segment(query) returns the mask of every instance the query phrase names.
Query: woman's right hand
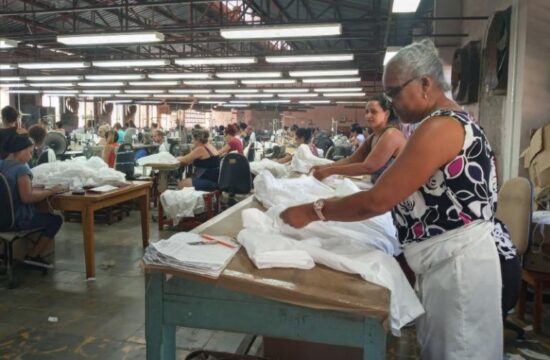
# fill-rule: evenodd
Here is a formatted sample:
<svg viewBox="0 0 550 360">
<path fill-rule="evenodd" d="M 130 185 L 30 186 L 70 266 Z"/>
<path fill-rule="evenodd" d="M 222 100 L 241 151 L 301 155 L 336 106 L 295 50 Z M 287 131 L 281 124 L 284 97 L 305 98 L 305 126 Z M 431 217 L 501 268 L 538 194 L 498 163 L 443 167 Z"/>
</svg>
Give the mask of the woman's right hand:
<svg viewBox="0 0 550 360">
<path fill-rule="evenodd" d="M 48 189 L 51 193 L 51 195 L 53 195 L 65 192 L 66 190 L 66 188 L 64 186 L 60 185 L 56 185 L 49 189 Z"/>
</svg>

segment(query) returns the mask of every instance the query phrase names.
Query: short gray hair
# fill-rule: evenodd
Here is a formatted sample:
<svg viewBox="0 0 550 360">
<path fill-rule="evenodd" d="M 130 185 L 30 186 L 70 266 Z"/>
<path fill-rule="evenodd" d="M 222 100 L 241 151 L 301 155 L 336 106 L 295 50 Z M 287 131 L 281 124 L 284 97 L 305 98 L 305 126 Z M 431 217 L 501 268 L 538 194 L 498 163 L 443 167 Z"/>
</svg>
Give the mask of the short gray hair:
<svg viewBox="0 0 550 360">
<path fill-rule="evenodd" d="M 394 66 L 400 74 L 405 74 L 411 77 L 415 77 L 430 76 L 435 80 L 443 91 L 449 90 L 449 86 L 445 79 L 443 71 L 443 66 L 440 58 L 439 53 L 434 44 L 430 39 L 423 39 L 400 49 L 397 53 L 389 62 L 386 66 L 386 68 L 390 65 Z"/>
</svg>

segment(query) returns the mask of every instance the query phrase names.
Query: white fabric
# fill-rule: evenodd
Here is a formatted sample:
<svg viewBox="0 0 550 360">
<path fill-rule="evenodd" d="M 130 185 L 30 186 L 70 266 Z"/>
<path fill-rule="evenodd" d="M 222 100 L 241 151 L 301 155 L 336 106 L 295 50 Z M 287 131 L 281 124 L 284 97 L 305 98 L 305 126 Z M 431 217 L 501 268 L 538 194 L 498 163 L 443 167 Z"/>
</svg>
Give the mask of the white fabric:
<svg viewBox="0 0 550 360">
<path fill-rule="evenodd" d="M 275 207 L 264 213 L 256 209 L 247 209 L 242 212 L 244 230 L 239 233 L 237 239 L 246 249 L 249 256 L 258 268 L 277 267 L 289 267 L 304 268 L 303 264 L 311 259 L 316 262 L 337 270 L 361 275 L 364 279 L 389 289 L 391 293 L 390 304 L 391 328 L 394 335 L 399 336 L 401 327 L 412 321 L 423 313 L 423 309 L 395 259 L 391 256 L 377 250 L 366 238 L 360 241 L 334 231 L 330 234 L 324 234 L 316 228 L 319 223 L 312 223 L 301 230 L 294 229 L 282 223 L 279 216 L 284 207 Z M 328 228 L 331 223 L 326 223 Z"/>
<path fill-rule="evenodd" d="M 202 191 L 197 191 L 192 187 L 184 188 L 180 190 L 165 190 L 160 196 L 160 200 L 164 211 L 169 218 L 176 224 L 183 218 L 188 217 L 193 217 L 195 213 L 199 213 L 205 210 L 205 204 L 203 196 L 206 192 Z"/>
<path fill-rule="evenodd" d="M 125 182 L 125 174 L 108 167 L 104 160 L 98 157 L 91 157 L 89 160 L 84 157 L 78 157 L 74 159 L 63 161 L 57 161 L 49 163 L 45 163 L 32 168 L 33 178 L 33 184 L 49 187 L 58 184 L 66 186 L 72 189 L 87 186 L 98 186 L 122 182 Z"/>
<path fill-rule="evenodd" d="M 333 162 L 334 161 L 322 158 L 313 155 L 307 144 L 303 144 L 298 147 L 293 155 L 291 163 L 291 170 L 296 172 L 303 173 L 309 173 L 310 169 L 314 166 L 321 165 L 325 165 Z"/>
<path fill-rule="evenodd" d="M 543 211 L 534 211 L 532 215 L 532 222 L 536 224 L 546 225 L 550 225 L 550 211 L 546 210 L 541 210 Z"/>
<path fill-rule="evenodd" d="M 289 168 L 287 165 L 278 163 L 269 159 L 264 158 L 260 161 L 256 161 L 250 162 L 250 168 L 252 174 L 257 175 L 264 170 L 269 171 L 274 177 L 279 178 L 287 177 L 289 174 Z"/>
<path fill-rule="evenodd" d="M 47 149 L 48 157 L 48 163 L 51 163 L 57 161 L 57 158 L 54 150 L 49 148 Z"/>
<path fill-rule="evenodd" d="M 165 164 L 169 165 L 174 164 L 178 164 L 179 162 L 173 155 L 168 152 L 160 152 L 158 153 L 143 157 L 137 160 L 138 165 L 143 166 L 153 164 Z"/>
<path fill-rule="evenodd" d="M 165 141 L 159 145 L 158 152 L 160 153 L 165 152 L 169 152 L 169 147 L 170 145 Z"/>
<path fill-rule="evenodd" d="M 407 245 L 404 249 L 405 256 L 410 267 L 417 275 L 417 291 L 426 312 L 417 322 L 417 335 L 421 350 L 422 359 L 429 360 L 445 359 L 450 360 L 476 359 L 483 360 L 499 360 L 503 358 L 503 335 L 501 311 L 501 293 L 502 289 L 500 263 L 492 234 L 493 222 L 478 221 L 466 226 L 446 232 L 422 242 Z"/>
</svg>

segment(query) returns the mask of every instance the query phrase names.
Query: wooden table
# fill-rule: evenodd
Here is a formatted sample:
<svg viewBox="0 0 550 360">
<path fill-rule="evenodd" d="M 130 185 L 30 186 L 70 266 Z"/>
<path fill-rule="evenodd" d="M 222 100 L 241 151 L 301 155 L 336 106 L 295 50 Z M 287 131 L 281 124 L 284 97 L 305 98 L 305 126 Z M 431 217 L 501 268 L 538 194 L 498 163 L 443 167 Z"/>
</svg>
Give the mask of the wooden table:
<svg viewBox="0 0 550 360">
<path fill-rule="evenodd" d="M 220 330 L 362 348 L 364 359 L 385 359 L 386 337 L 389 324 L 390 293 L 387 289 L 363 280 L 358 276 L 336 271 L 319 265 L 310 270 L 288 269 L 273 269 L 257 270 L 249 259 L 242 248 L 217 280 L 161 266 L 145 265 L 146 279 L 146 335 L 147 359 L 175 359 L 175 326 Z M 250 197 L 195 229 L 193 232 L 234 236 L 241 230 L 241 211 L 246 208 L 261 208 L 260 204 Z"/>
<path fill-rule="evenodd" d="M 65 211 L 76 211 L 81 212 L 83 231 L 86 273 L 86 278 L 91 278 L 95 277 L 94 231 L 94 211 L 119 204 L 136 199 L 138 200 L 141 214 L 142 243 L 144 248 L 149 244 L 149 191 L 151 186 L 151 182 L 143 182 L 133 181 L 128 185 L 106 193 L 93 193 L 88 191 L 85 195 L 74 195 L 69 192 L 55 196 L 50 201 L 52 208 Z"/>
</svg>

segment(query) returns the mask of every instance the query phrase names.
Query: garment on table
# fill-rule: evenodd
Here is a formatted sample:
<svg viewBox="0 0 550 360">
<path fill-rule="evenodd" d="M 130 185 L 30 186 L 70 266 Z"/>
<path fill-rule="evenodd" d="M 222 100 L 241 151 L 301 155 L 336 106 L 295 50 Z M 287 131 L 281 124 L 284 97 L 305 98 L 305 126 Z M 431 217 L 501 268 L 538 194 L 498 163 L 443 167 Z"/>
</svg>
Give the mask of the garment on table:
<svg viewBox="0 0 550 360">
<path fill-rule="evenodd" d="M 412 321 L 423 313 L 423 309 L 395 259 L 384 252 L 376 249 L 374 237 L 385 238 L 386 234 L 373 229 L 360 240 L 341 231 L 343 227 L 326 231 L 337 222 L 312 223 L 302 229 L 295 229 L 281 222 L 280 213 L 285 206 L 275 206 L 264 213 L 257 209 L 247 209 L 242 212 L 244 230 L 239 233 L 237 239 L 245 248 L 250 258 L 258 268 L 287 267 L 306 269 L 313 266 L 312 261 L 343 272 L 358 274 L 366 280 L 387 288 L 390 292 L 390 313 L 392 334 L 399 336 L 401 327 Z"/>
<path fill-rule="evenodd" d="M 291 171 L 303 173 L 309 173 L 310 169 L 314 166 L 319 165 L 325 165 L 333 162 L 332 160 L 316 157 L 311 151 L 308 145 L 302 143 L 296 150 L 292 158 L 291 165 Z"/>
<path fill-rule="evenodd" d="M 0 129 L 0 159 L 5 159 L 3 158 L 7 157 L 8 153 L 5 149 L 8 140 L 13 136 L 17 134 L 17 128 L 15 127 L 9 127 L 11 128 L 6 128 Z"/>
<path fill-rule="evenodd" d="M 454 229 L 432 237 L 427 241 L 409 243 L 404 249 L 405 256 L 409 265 L 417 276 L 416 287 L 426 313 L 419 318 L 416 325 L 418 341 L 421 347 L 421 358 L 428 360 L 461 360 L 465 359 L 500 360 L 503 355 L 503 326 L 501 314 L 501 294 L 502 288 L 498 254 L 491 233 L 494 226 L 491 220 L 477 220 L 460 228 Z"/>
<path fill-rule="evenodd" d="M 462 149 L 454 159 L 437 170 L 428 181 L 418 190 L 395 207 L 392 212 L 395 224 L 398 230 L 398 237 L 401 243 L 406 244 L 420 242 L 453 229 L 459 228 L 476 220 L 494 221 L 497 197 L 497 181 L 494 155 L 484 134 L 466 112 L 447 110 L 437 110 L 425 118 L 422 122 L 430 118 L 439 116 L 452 117 L 463 125 L 465 133 L 464 143 Z M 495 241 L 500 254 L 507 256 L 515 256 L 516 250 L 509 237 L 499 236 L 500 232 L 494 231 Z"/>
<path fill-rule="evenodd" d="M 146 156 L 141 158 L 137 160 L 138 165 L 145 166 L 155 164 L 162 164 L 171 165 L 180 164 L 176 157 L 174 157 L 171 153 L 167 152 L 159 152 L 159 153 Z"/>
<path fill-rule="evenodd" d="M 372 183 L 375 184 L 378 179 L 382 174 L 395 160 L 395 156 L 392 155 L 390 159 L 379 169 L 375 171 L 370 174 Z M 367 154 L 370 154 L 373 148 L 373 145 L 372 145 L 374 137 L 374 133 L 373 135 L 369 136 L 367 140 L 365 140 L 369 143 L 367 144 L 368 150 Z M 382 133 L 380 134 L 379 138 L 389 129 L 394 128 L 390 126 L 383 129 Z"/>
<path fill-rule="evenodd" d="M 32 172 L 28 165 L 15 160 L 5 160 L 0 160 L 0 171 L 5 177 L 8 183 L 11 192 L 14 209 L 15 223 L 16 227 L 23 222 L 31 220 L 34 214 L 34 204 L 27 204 L 22 202 L 19 192 L 18 183 L 18 179 L 24 176 L 28 176 L 32 180 L 33 176 Z"/>
<path fill-rule="evenodd" d="M 226 143 L 230 146 L 230 150 L 229 151 L 231 152 L 235 151 L 242 155 L 243 155 L 243 145 L 242 141 L 238 138 L 236 137 L 234 137 L 231 139 Z"/>
<path fill-rule="evenodd" d="M 193 163 L 195 169 L 192 180 L 192 183 L 195 189 L 205 191 L 212 191 L 216 189 L 218 182 L 220 166 L 220 156 L 212 154 L 212 152 L 205 145 L 204 149 L 209 153 L 209 157 L 205 159 L 195 159 Z"/>
<path fill-rule="evenodd" d="M 275 161 L 265 158 L 259 161 L 254 161 L 250 162 L 250 168 L 252 174 L 256 175 L 260 174 L 264 170 L 269 171 L 274 177 L 279 178 L 288 177 L 290 169 L 287 164 L 281 164 Z"/>
<path fill-rule="evenodd" d="M 196 188 L 184 188 L 180 190 L 165 190 L 160 196 L 160 200 L 165 214 L 176 224 L 183 218 L 188 217 L 193 217 L 195 213 L 199 213 L 205 210 L 205 204 L 203 196 L 206 192 L 194 190 Z"/>
</svg>

